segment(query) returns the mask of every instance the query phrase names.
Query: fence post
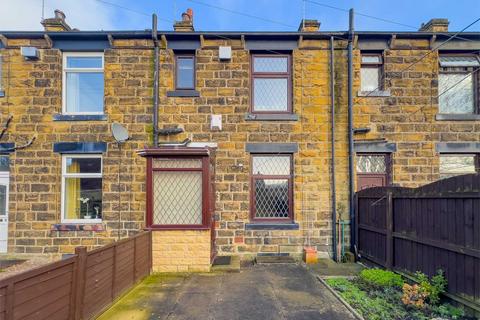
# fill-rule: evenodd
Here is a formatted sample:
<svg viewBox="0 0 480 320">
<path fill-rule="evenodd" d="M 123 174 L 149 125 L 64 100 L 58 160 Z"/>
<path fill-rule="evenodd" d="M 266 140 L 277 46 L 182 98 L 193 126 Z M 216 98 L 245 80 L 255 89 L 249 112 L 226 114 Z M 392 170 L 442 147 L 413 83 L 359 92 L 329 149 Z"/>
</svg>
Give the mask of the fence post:
<svg viewBox="0 0 480 320">
<path fill-rule="evenodd" d="M 74 280 L 72 286 L 72 290 L 73 304 L 71 307 L 71 314 L 75 320 L 82 319 L 83 315 L 83 306 L 85 286 L 85 279 L 87 256 L 87 248 L 83 246 L 75 248 L 75 254 L 77 255 L 74 268 Z"/>
<path fill-rule="evenodd" d="M 391 269 L 393 265 L 393 235 L 392 237 L 393 229 L 393 199 L 391 191 L 387 191 L 386 208 L 386 268 Z"/>
<path fill-rule="evenodd" d="M 137 258 L 137 240 L 138 236 L 135 236 L 133 239 L 133 247 L 134 252 L 133 257 L 133 283 L 135 284 L 137 281 L 137 262 L 136 264 Z"/>
<path fill-rule="evenodd" d="M 5 319 L 10 320 L 10 319 L 14 319 L 14 313 L 13 315 L 14 307 L 14 300 L 13 302 L 14 296 L 14 283 L 13 281 L 8 284 L 8 285 L 6 289 L 5 308 Z"/>
<path fill-rule="evenodd" d="M 117 248 L 118 242 L 116 242 L 113 247 L 113 256 L 112 275 L 111 294 L 111 301 L 114 301 L 116 296 L 116 284 L 117 264 Z"/>
</svg>

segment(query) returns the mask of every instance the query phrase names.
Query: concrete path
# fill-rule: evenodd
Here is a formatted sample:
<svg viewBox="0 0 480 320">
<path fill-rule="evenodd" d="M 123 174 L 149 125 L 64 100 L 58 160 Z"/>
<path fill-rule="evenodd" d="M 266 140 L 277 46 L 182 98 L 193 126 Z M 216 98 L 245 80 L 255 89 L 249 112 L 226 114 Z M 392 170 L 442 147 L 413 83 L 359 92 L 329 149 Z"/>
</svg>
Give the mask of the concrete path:
<svg viewBox="0 0 480 320">
<path fill-rule="evenodd" d="M 320 319 L 324 320 L 337 319 L 355 319 L 351 313 L 319 282 L 302 266 L 291 264 L 285 265 L 258 265 L 244 269 L 239 273 L 179 275 L 155 275 L 149 278 L 120 301 L 99 319 L 169 319 L 173 320 L 200 319 L 216 320 L 251 319 L 259 320 L 276 319 Z"/>
</svg>

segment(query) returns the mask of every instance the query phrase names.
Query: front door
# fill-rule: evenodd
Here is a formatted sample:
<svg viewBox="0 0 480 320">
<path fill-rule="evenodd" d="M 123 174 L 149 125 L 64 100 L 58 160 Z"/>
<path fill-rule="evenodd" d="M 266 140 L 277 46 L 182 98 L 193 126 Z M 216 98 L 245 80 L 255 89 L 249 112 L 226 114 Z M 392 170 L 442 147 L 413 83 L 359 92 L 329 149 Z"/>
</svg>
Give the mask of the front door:
<svg viewBox="0 0 480 320">
<path fill-rule="evenodd" d="M 390 159 L 389 154 L 370 154 L 367 153 L 363 154 L 357 154 L 356 161 L 357 187 L 357 191 L 372 187 L 385 186 L 389 184 L 390 163 Z"/>
<path fill-rule="evenodd" d="M 9 172 L 0 172 L 0 253 L 7 253 L 8 237 L 8 210 L 9 188 Z"/>
</svg>

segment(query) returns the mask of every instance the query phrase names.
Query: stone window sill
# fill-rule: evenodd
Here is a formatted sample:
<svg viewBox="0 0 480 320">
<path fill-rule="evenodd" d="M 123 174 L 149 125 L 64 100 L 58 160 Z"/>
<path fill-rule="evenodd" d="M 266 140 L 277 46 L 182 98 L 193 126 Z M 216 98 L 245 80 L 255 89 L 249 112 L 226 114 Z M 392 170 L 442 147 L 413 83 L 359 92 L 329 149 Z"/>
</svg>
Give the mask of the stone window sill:
<svg viewBox="0 0 480 320">
<path fill-rule="evenodd" d="M 167 91 L 167 97 L 199 97 L 200 95 L 199 91 L 195 90 L 176 90 L 174 91 Z"/>
<path fill-rule="evenodd" d="M 480 120 L 480 114 L 437 114 L 436 116 L 436 120 L 439 121 L 476 121 Z"/>
<path fill-rule="evenodd" d="M 97 115 L 72 115 L 60 114 L 56 114 L 52 116 L 53 121 L 105 121 L 107 120 L 107 116 L 103 114 Z"/>
<path fill-rule="evenodd" d="M 96 232 L 105 231 L 104 225 L 101 223 L 87 223 L 83 224 L 67 223 L 61 223 L 59 224 L 54 224 L 51 226 L 51 230 L 54 231 L 94 231 Z"/>
<path fill-rule="evenodd" d="M 357 94 L 358 97 L 390 97 L 391 95 L 391 94 L 390 90 L 378 90 L 374 91 L 358 91 Z"/>
<path fill-rule="evenodd" d="M 245 224 L 245 229 L 248 230 L 297 230 L 299 229 L 299 225 L 298 223 L 294 223 L 288 222 L 290 223 L 249 223 Z"/>
<path fill-rule="evenodd" d="M 245 120 L 248 121 L 298 121 L 299 117 L 295 114 L 255 114 L 249 113 L 245 115 Z"/>
</svg>

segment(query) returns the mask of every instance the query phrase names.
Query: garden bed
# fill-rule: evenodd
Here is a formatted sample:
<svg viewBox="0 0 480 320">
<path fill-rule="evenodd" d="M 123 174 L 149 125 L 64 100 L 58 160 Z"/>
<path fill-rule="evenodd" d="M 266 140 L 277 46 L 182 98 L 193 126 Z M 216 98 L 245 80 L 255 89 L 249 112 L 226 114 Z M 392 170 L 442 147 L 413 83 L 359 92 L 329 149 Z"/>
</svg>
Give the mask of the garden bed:
<svg viewBox="0 0 480 320">
<path fill-rule="evenodd" d="M 416 274 L 418 284 L 404 280 L 401 276 L 392 272 L 379 269 L 365 269 L 355 278 L 332 278 L 326 279 L 326 283 L 331 287 L 352 307 L 367 320 L 416 320 L 439 319 L 474 319 L 464 315 L 464 310 L 441 300 L 440 296 L 446 289 L 447 283 L 441 272 L 430 279 L 421 273 Z"/>
</svg>

